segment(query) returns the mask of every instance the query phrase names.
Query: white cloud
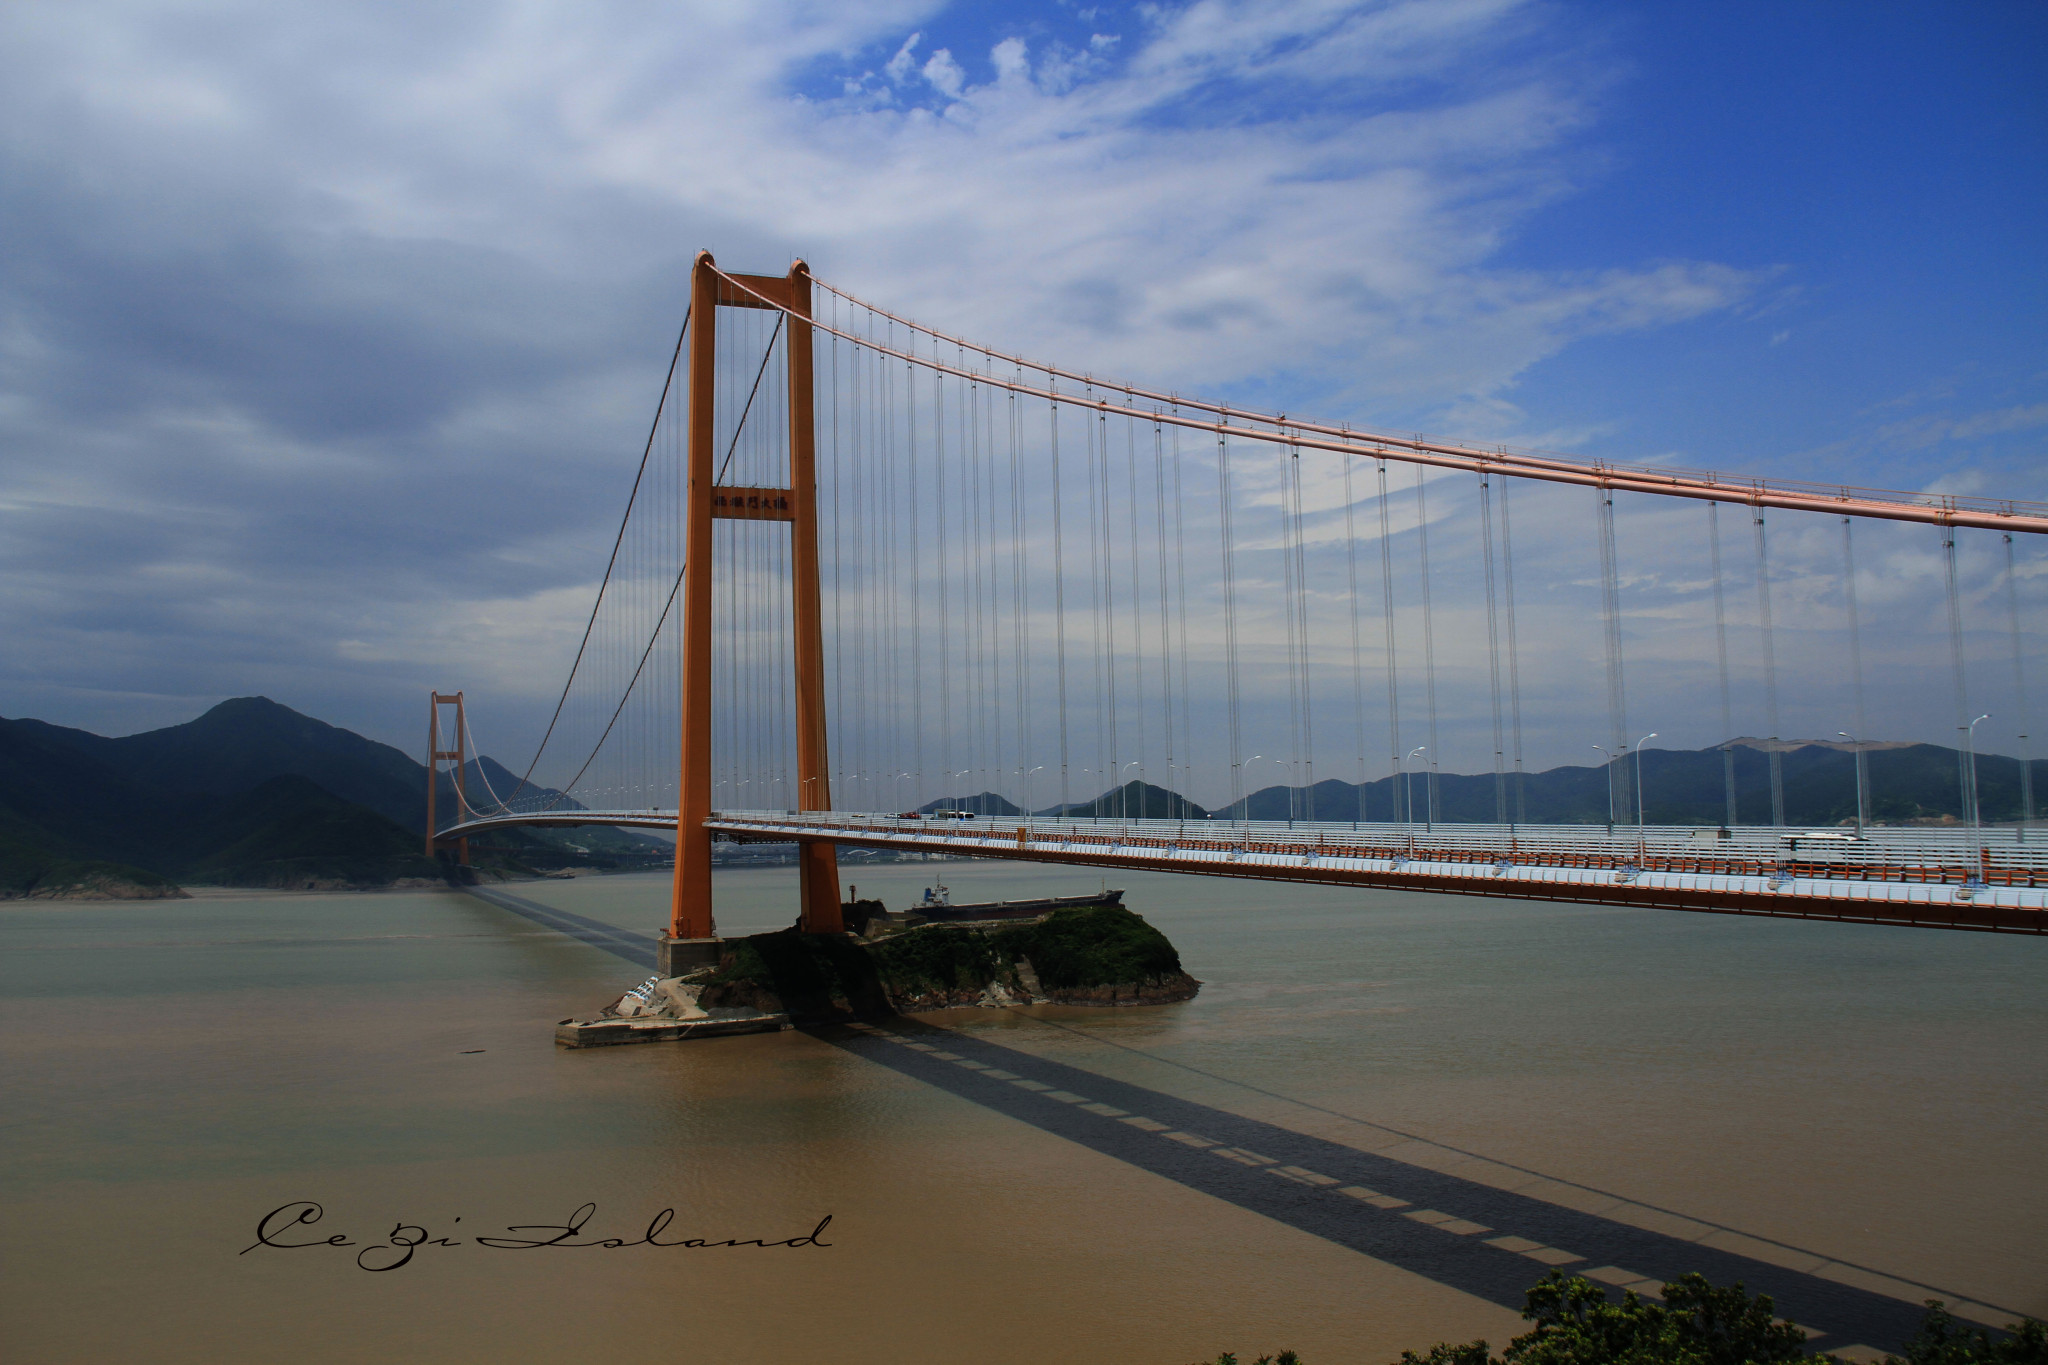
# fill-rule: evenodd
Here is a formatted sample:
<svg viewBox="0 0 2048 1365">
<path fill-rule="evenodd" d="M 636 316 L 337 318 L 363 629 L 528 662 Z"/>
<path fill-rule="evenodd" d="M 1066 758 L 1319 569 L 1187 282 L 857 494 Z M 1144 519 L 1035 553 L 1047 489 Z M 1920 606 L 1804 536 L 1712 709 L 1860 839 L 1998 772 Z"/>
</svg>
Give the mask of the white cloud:
<svg viewBox="0 0 2048 1365">
<path fill-rule="evenodd" d="M 221 646 L 239 618 L 310 659 L 340 658 L 366 692 L 482 649 L 473 628 L 546 603 L 531 634 L 478 666 L 555 676 L 564 600 L 592 569 L 573 549 L 606 536 L 675 324 L 690 250 L 709 245 L 729 267 L 775 271 L 802 253 L 826 279 L 992 344 L 1188 390 L 1257 384 L 1280 405 L 1363 422 L 1393 410 L 1467 417 L 1510 440 L 1518 411 L 1503 395 L 1534 364 L 1585 336 L 1652 328 L 1730 308 L 1758 287 L 1755 274 L 1716 261 L 1620 261 L 1579 273 L 1504 268 L 1499 255 L 1529 214 L 1574 192 L 1566 162 L 1605 75 L 1541 36 L 1545 13 L 1514 0 L 1199 2 L 1151 11 L 1131 32 L 1051 41 L 988 33 L 985 64 L 963 40 L 922 48 L 939 7 L 925 0 L 750 6 L 484 3 L 449 11 L 191 4 L 21 4 L 0 14 L 0 133 L 14 222 L 0 350 L 0 504 L 84 510 L 113 495 L 145 502 L 172 487 L 197 522 L 242 528 L 129 550 L 161 571 L 106 647 L 107 667 L 148 671 L 151 631 L 187 680 L 248 665 L 249 651 Z M 123 589 L 105 576 L 51 577 L 9 625 L 91 659 L 88 602 Z"/>
<path fill-rule="evenodd" d="M 914 50 L 922 38 L 922 33 L 912 33 L 903 43 L 884 68 L 890 79 L 900 84 L 909 78 L 911 71 L 915 69 Z"/>
<path fill-rule="evenodd" d="M 950 98 L 957 98 L 961 95 L 966 75 L 949 50 L 942 48 L 935 51 L 922 69 L 923 76 L 935 88 Z"/>
</svg>

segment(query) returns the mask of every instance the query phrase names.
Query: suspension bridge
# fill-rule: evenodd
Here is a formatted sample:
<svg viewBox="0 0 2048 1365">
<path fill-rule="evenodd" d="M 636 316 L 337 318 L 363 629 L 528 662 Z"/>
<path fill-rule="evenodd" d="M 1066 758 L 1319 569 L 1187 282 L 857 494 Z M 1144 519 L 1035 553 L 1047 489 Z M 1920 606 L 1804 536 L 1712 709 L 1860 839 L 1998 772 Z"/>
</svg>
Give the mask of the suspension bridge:
<svg viewBox="0 0 2048 1365">
<path fill-rule="evenodd" d="M 802 925 L 819 933 L 841 929 L 838 847 L 1663 908 L 2034 933 L 2048 932 L 2048 848 L 2034 822 L 2026 672 L 2036 654 L 2048 502 L 1871 489 L 1597 461 L 1332 424 L 1108 380 L 929 328 L 815 278 L 801 261 L 782 277 L 728 273 L 703 253 L 625 511 L 546 732 L 519 780 L 502 793 L 481 776 L 462 693 L 431 697 L 428 849 L 467 859 L 470 841 L 508 827 L 594 825 L 654 831 L 677 841 L 665 969 L 714 942 L 713 841 L 770 841 L 797 847 Z M 1955 810 L 1946 824 L 1878 822 L 1867 760 L 1875 726 L 1922 725 L 1932 708 L 1955 741 Z M 1708 736 L 1722 753 L 1722 798 L 1706 826 L 1649 822 L 1642 779 L 1643 724 Z M 1854 755 L 1853 821 L 1790 825 L 1782 733 L 1791 714 Z M 1607 811 L 1601 824 L 1529 820 L 1530 755 L 1596 749 Z M 1444 820 L 1443 785 L 1459 760 L 1492 776 L 1490 822 Z M 2019 759 L 2016 809 L 1986 810 L 1980 746 L 1993 736 Z M 1737 781 L 1737 740 L 1766 755 L 1768 781 L 1745 792 Z M 1249 819 L 1261 774 L 1284 796 L 1284 820 Z M 445 781 L 455 809 L 431 806 Z"/>
</svg>

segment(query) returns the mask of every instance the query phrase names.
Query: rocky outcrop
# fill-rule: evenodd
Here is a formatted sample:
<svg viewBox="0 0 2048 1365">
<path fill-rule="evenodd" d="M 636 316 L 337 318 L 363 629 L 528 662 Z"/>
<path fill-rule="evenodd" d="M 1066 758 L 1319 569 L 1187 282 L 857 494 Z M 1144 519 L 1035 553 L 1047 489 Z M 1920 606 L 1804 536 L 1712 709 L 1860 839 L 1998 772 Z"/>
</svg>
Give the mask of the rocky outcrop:
<svg viewBox="0 0 2048 1365">
<path fill-rule="evenodd" d="M 0 889 L 0 899 L 66 902 L 141 901 L 190 898 L 183 889 L 166 879 L 144 871 L 111 864 L 73 864 L 58 866 L 45 873 L 26 888 L 10 890 Z"/>
<path fill-rule="evenodd" d="M 1050 991 L 1047 998 L 1051 1003 L 1088 1007 L 1099 1006 L 1110 1007 L 1180 1003 L 1195 997 L 1202 983 L 1185 972 L 1178 972 L 1155 980 L 1086 987 L 1069 987 Z"/>
<path fill-rule="evenodd" d="M 800 1023 L 974 1006 L 1001 1007 L 1051 1003 L 1090 1006 L 1133 1006 L 1177 1003 L 1192 999 L 1202 984 L 1183 971 L 1173 945 L 1157 929 L 1123 906 L 1100 905 L 1055 911 L 1034 924 L 921 925 L 863 941 L 849 934 L 803 934 L 795 929 L 731 940 L 703 990 L 702 1004 L 785 1012 Z"/>
</svg>

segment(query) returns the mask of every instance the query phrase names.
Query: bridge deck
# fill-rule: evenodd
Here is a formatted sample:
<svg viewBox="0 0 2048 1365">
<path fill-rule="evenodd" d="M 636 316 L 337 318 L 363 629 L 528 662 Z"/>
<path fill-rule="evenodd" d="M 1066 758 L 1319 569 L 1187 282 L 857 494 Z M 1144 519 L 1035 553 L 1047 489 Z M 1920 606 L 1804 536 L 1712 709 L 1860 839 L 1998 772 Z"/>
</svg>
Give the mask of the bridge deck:
<svg viewBox="0 0 2048 1365">
<path fill-rule="evenodd" d="M 817 840 L 869 848 L 1259 879 L 1684 910 L 2025 933 L 2048 933 L 2048 840 L 2022 841 L 2014 830 L 1874 830 L 1858 841 L 1836 830 L 1745 827 L 1728 832 L 1600 827 L 1360 824 L 1032 818 L 915 819 L 844 812 L 733 811 L 716 813 L 705 825 L 717 834 L 744 841 Z M 673 810 L 500 813 L 444 830 L 447 838 L 516 825 L 598 825 L 673 830 Z"/>
</svg>

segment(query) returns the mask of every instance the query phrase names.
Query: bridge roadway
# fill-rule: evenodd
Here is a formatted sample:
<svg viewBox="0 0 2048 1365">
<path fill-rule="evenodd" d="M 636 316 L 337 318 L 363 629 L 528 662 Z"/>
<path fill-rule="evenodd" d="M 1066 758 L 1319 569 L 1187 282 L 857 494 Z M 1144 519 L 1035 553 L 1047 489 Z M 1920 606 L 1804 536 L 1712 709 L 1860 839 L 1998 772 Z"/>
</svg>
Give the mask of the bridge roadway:
<svg viewBox="0 0 2048 1365">
<path fill-rule="evenodd" d="M 742 842 L 817 840 L 871 849 L 1298 882 L 1695 911 L 2035 934 L 2048 933 L 2048 831 L 2022 841 L 2014 830 L 1873 829 L 1860 841 L 1837 829 L 1740 827 L 1727 833 L 1682 827 L 1545 826 L 1357 824 L 997 817 L 916 819 L 852 812 L 724 811 L 705 822 L 715 835 Z M 444 838 L 481 836 L 498 827 L 597 825 L 673 832 L 674 810 L 513 811 L 480 816 L 442 831 Z"/>
</svg>

